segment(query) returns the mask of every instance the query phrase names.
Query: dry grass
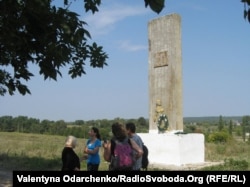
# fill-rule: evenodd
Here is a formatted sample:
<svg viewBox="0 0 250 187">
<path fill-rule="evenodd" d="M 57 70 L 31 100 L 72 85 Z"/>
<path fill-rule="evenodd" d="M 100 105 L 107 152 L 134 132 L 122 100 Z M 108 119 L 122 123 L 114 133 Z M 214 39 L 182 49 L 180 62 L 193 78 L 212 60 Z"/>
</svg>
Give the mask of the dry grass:
<svg viewBox="0 0 250 187">
<path fill-rule="evenodd" d="M 64 146 L 64 142 L 66 137 L 53 135 L 27 134 L 23 133 L 9 132 L 0 132 L 0 142 L 2 142 L 0 145 L 0 168 L 4 168 L 10 170 L 61 170 L 61 153 Z M 85 139 L 80 139 L 79 137 L 77 148 L 76 146 L 75 151 L 79 156 L 81 158 L 83 154 L 82 152 L 85 145 Z M 102 164 L 100 166 L 100 170 L 106 170 L 109 165 L 102 160 Z M 86 170 L 86 163 L 84 159 L 81 163 L 82 170 Z M 100 153 L 102 158 L 103 151 L 101 148 Z"/>
<path fill-rule="evenodd" d="M 62 136 L 48 135 L 30 134 L 11 132 L 0 132 L 0 167 L 11 171 L 14 170 L 61 170 L 61 152 L 64 146 L 65 137 Z M 234 140 L 224 144 L 205 143 L 205 162 L 219 162 L 224 161 L 230 159 L 237 161 L 232 164 L 237 165 L 242 164 L 242 161 L 246 161 L 250 165 L 250 144 L 245 143 Z M 78 139 L 78 144 L 74 151 L 82 158 L 82 151 L 85 144 L 85 139 Z M 102 156 L 103 152 L 101 147 L 100 154 L 102 160 L 100 166 L 100 170 L 107 170 L 108 166 L 108 163 L 104 161 Z M 86 171 L 86 162 L 82 160 L 81 165 L 81 169 Z M 250 171 L 250 166 L 246 169 Z"/>
</svg>

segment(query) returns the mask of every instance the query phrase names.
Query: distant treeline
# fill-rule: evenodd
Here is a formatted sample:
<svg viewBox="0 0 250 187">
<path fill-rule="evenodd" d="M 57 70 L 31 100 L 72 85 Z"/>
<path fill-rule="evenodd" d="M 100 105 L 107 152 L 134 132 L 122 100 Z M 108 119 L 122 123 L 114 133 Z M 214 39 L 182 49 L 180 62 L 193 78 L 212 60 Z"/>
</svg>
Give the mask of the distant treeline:
<svg viewBox="0 0 250 187">
<path fill-rule="evenodd" d="M 136 125 L 138 133 L 147 133 L 149 130 L 149 120 L 142 117 L 140 117 L 137 119 L 128 119 L 116 118 L 111 120 L 105 119 L 90 120 L 88 121 L 81 120 L 77 120 L 73 122 L 65 122 L 64 120 L 52 121 L 47 119 L 43 120 L 32 118 L 25 116 L 11 117 L 13 116 L 2 116 L 0 119 L 0 131 L 5 132 L 14 132 L 35 133 L 40 134 L 59 135 L 66 136 L 70 134 L 74 135 L 80 138 L 84 138 L 88 137 L 88 133 L 89 129 L 93 126 L 98 127 L 103 139 L 107 139 L 111 138 L 111 125 L 115 122 L 120 122 L 124 124 L 129 121 L 134 122 Z M 241 116 L 225 117 L 220 116 L 216 117 L 183 117 L 184 129 L 182 129 L 186 132 L 205 132 L 199 127 L 204 126 L 210 126 L 208 127 L 223 125 L 221 124 L 228 126 L 230 122 L 233 125 L 240 125 L 245 116 Z M 248 126 L 250 126 L 250 118 L 248 115 L 244 123 Z"/>
<path fill-rule="evenodd" d="M 202 122 L 211 123 L 218 123 L 220 118 L 220 116 L 214 117 L 216 116 L 209 116 L 207 117 L 185 117 L 183 118 L 184 124 L 193 123 L 204 123 Z M 222 116 L 223 120 L 229 122 L 230 120 L 239 122 L 240 124 L 242 121 L 243 116 Z"/>
<path fill-rule="evenodd" d="M 0 131 L 5 132 L 12 132 L 35 133 L 40 134 L 59 135 L 66 136 L 70 134 L 75 136 L 79 138 L 84 138 L 88 137 L 88 133 L 90 128 L 94 126 L 99 128 L 101 134 L 103 139 L 107 139 L 111 137 L 111 125 L 115 122 L 120 122 L 124 124 L 129 121 L 134 122 L 137 127 L 137 131 L 145 133 L 148 132 L 149 127 L 148 122 L 145 118 L 141 117 L 137 119 L 128 119 L 116 118 L 112 120 L 103 119 L 101 120 L 91 120 L 87 121 L 81 120 L 77 120 L 73 122 L 65 122 L 64 120 L 52 121 L 47 119 L 43 120 L 32 118 L 25 116 L 11 117 L 13 116 L 2 116 L 0 119 Z"/>
</svg>

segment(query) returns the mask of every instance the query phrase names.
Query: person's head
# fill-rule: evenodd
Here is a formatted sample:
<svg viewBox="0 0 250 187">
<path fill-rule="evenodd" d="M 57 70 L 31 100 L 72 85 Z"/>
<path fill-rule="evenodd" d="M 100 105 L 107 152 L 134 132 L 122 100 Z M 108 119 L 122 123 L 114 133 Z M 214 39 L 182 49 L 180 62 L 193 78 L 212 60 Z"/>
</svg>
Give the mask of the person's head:
<svg viewBox="0 0 250 187">
<path fill-rule="evenodd" d="M 114 136 L 117 140 L 122 141 L 127 137 L 126 129 L 125 129 L 124 125 L 121 124 L 117 122 L 116 122 L 112 124 L 112 132 Z"/>
<path fill-rule="evenodd" d="M 134 123 L 133 122 L 130 122 L 126 123 L 126 129 L 128 134 L 130 135 L 135 133 L 136 131 L 136 127 Z"/>
<path fill-rule="evenodd" d="M 67 137 L 65 141 L 65 147 L 68 147 L 75 148 L 77 144 L 77 138 L 71 135 Z"/>
<path fill-rule="evenodd" d="M 89 132 L 89 135 L 92 137 L 96 137 L 97 139 L 101 139 L 100 132 L 99 134 L 99 129 L 95 127 L 92 127 Z"/>
</svg>

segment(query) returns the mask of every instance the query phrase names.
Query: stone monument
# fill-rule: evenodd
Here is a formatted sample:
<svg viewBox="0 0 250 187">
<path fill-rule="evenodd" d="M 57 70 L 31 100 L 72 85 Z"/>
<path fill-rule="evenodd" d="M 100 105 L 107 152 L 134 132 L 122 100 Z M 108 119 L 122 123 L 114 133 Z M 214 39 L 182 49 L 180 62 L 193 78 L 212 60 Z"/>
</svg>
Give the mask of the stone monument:
<svg viewBox="0 0 250 187">
<path fill-rule="evenodd" d="M 181 17 L 177 14 L 170 14 L 150 21 L 148 25 L 149 42 L 149 133 L 139 133 L 144 142 L 148 146 L 149 152 L 149 159 L 150 165 L 179 165 L 199 163 L 204 163 L 204 134 L 183 134 L 182 89 L 182 59 L 181 36 Z"/>
<path fill-rule="evenodd" d="M 149 42 L 149 125 L 150 123 L 149 129 L 151 132 L 158 131 L 157 126 L 157 120 L 155 115 L 155 111 L 157 111 L 157 104 L 160 100 L 162 106 L 164 110 L 164 114 L 167 116 L 169 124 L 167 131 L 183 131 L 182 99 L 182 62 L 181 33 L 181 17 L 177 14 L 172 14 L 150 21 L 148 27 L 149 39 L 148 44 Z"/>
</svg>

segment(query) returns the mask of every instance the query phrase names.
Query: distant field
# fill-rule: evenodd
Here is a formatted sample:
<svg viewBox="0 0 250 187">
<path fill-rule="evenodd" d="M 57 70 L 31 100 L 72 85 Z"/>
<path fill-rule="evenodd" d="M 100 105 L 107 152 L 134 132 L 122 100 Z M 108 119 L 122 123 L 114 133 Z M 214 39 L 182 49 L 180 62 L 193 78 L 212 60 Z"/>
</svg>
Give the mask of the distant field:
<svg viewBox="0 0 250 187">
<path fill-rule="evenodd" d="M 0 168 L 4 168 L 10 170 L 61 170 L 61 153 L 64 146 L 64 142 L 66 137 L 62 136 L 50 135 L 45 135 L 24 133 L 10 132 L 0 132 L 0 141 L 5 143 L 0 143 Z M 80 139 L 79 137 L 77 146 L 74 151 L 82 158 L 83 153 L 82 151 L 85 144 L 85 139 Z M 107 163 L 103 161 L 100 167 L 101 170 L 107 170 Z M 81 164 L 81 169 L 86 171 L 86 163 L 84 160 Z M 100 151 L 102 157 L 102 148 Z"/>
<path fill-rule="evenodd" d="M 215 123 L 219 121 L 219 116 L 215 117 L 217 116 L 207 116 L 203 117 L 184 117 L 183 119 L 184 123 L 189 123 L 194 122 L 199 123 L 206 122 L 211 123 Z M 235 121 L 242 122 L 242 117 L 244 116 L 223 116 L 223 120 L 226 121 L 234 120 Z"/>
<path fill-rule="evenodd" d="M 48 135 L 32 134 L 27 133 L 7 132 L 0 132 L 0 141 L 2 142 L 0 145 L 0 169 L 9 170 L 61 170 L 61 152 L 64 146 L 65 137 L 61 136 Z M 222 161 L 227 160 L 227 166 L 219 166 L 211 169 L 214 170 L 250 170 L 250 144 L 241 141 L 233 140 L 228 143 L 220 144 L 209 143 L 205 143 L 205 161 L 212 162 L 218 162 Z M 85 144 L 85 139 L 78 139 L 78 145 L 74 151 L 81 157 L 83 156 L 82 151 Z M 104 161 L 102 156 L 103 150 L 101 147 L 100 154 L 102 160 L 100 166 L 100 170 L 107 170 L 108 166 L 108 163 Z M 86 170 L 86 162 L 82 160 L 81 166 L 81 170 Z M 211 168 L 207 168 L 205 169 L 210 170 Z M 156 168 L 152 168 L 155 170 Z"/>
</svg>

